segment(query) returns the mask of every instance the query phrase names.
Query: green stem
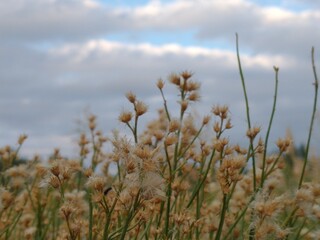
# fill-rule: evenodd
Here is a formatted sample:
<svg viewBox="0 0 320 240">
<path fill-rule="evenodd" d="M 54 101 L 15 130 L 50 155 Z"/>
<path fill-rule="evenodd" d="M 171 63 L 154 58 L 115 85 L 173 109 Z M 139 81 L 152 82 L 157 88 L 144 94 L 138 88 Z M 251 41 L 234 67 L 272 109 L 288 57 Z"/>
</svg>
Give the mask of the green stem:
<svg viewBox="0 0 320 240">
<path fill-rule="evenodd" d="M 264 179 L 266 160 L 267 148 L 268 144 L 269 136 L 271 129 L 272 124 L 275 111 L 276 107 L 277 96 L 278 90 L 278 76 L 279 68 L 275 67 L 274 66 L 275 74 L 275 82 L 274 99 L 273 104 L 272 111 L 269 122 L 268 128 L 265 139 L 264 151 L 263 155 L 262 170 L 261 179 L 261 183 L 260 187 L 262 188 L 264 183 Z"/>
<path fill-rule="evenodd" d="M 137 114 L 136 114 L 135 118 L 134 129 L 134 137 L 136 145 L 138 142 L 137 130 L 138 124 L 138 118 L 139 118 Z"/>
<path fill-rule="evenodd" d="M 215 240 L 219 240 L 221 237 L 221 235 L 224 223 L 225 215 L 227 208 L 227 194 L 224 194 L 223 199 L 223 204 L 221 212 L 219 225 L 215 239 Z"/>
<path fill-rule="evenodd" d="M 215 155 L 215 148 L 212 152 L 208 165 L 208 166 L 201 181 L 199 181 L 195 188 L 194 189 L 194 190 L 187 205 L 187 207 L 188 209 L 191 205 L 193 201 L 197 195 L 200 189 L 204 183 L 206 179 L 212 164 L 214 155 Z"/>
<path fill-rule="evenodd" d="M 315 65 L 314 56 L 314 47 L 312 47 L 311 55 L 312 67 L 315 81 L 314 84 L 315 93 L 314 97 L 313 110 L 311 120 L 308 137 L 305 155 L 303 167 L 299 183 L 298 188 L 299 189 L 301 188 L 305 172 L 307 161 L 308 159 L 309 149 L 311 138 L 313 127 L 313 126 L 315 115 L 317 105 L 318 87 L 318 79 Z"/>
<path fill-rule="evenodd" d="M 121 233 L 120 240 L 124 240 L 125 236 L 128 231 L 128 230 L 130 223 L 137 212 L 137 208 L 139 203 L 140 190 L 139 190 L 136 196 L 131 208 L 130 209 L 129 213 L 126 219 L 124 227 Z"/>
<path fill-rule="evenodd" d="M 88 191 L 88 195 L 89 207 L 89 240 L 92 240 L 93 232 L 92 233 L 93 227 L 93 205 L 91 197 L 91 193 L 92 192 Z"/>
</svg>

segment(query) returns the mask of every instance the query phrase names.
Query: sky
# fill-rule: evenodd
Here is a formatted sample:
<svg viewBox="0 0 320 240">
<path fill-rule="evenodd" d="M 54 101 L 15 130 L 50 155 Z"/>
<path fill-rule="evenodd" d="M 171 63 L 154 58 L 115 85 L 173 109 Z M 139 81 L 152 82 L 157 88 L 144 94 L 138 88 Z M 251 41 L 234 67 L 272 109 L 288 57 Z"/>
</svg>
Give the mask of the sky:
<svg viewBox="0 0 320 240">
<path fill-rule="evenodd" d="M 79 133 L 85 127 L 86 116 L 91 113 L 97 115 L 99 128 L 109 137 L 113 128 L 125 133 L 125 127 L 117 121 L 119 113 L 131 107 L 125 98 L 127 92 L 132 91 L 149 106 L 149 111 L 144 117 L 143 124 L 156 117 L 158 109 L 162 107 L 161 97 L 155 85 L 159 78 L 166 80 L 170 74 L 188 70 L 194 73 L 194 79 L 201 82 L 201 102 L 194 104 L 190 112 L 200 117 L 209 114 L 213 105 L 228 104 L 234 128 L 229 135 L 230 141 L 242 143 L 247 141 L 245 136 L 246 128 L 245 104 L 237 64 L 235 45 L 235 32 L 239 35 L 240 52 L 249 98 L 252 124 L 262 127 L 262 138 L 265 133 L 271 110 L 274 92 L 274 66 L 280 67 L 278 103 L 271 136 L 271 145 L 279 137 L 284 137 L 288 128 L 292 131 L 296 146 L 306 142 L 313 101 L 313 77 L 310 58 L 311 46 L 316 48 L 316 61 L 320 62 L 320 1 L 306 0 L 174 0 L 170 1 L 148 0 L 13 0 L 0 2 L 0 146 L 11 145 L 15 147 L 19 134 L 27 134 L 28 138 L 22 150 L 21 155 L 30 156 L 36 153 L 45 156 L 53 152 L 53 148 L 60 148 L 63 155 L 72 156 L 77 153 L 77 140 Z M 165 92 L 173 112 L 177 109 L 177 94 L 174 88 L 166 84 Z M 320 139 L 319 125 L 320 121 L 318 116 L 312 142 L 314 147 Z"/>
</svg>

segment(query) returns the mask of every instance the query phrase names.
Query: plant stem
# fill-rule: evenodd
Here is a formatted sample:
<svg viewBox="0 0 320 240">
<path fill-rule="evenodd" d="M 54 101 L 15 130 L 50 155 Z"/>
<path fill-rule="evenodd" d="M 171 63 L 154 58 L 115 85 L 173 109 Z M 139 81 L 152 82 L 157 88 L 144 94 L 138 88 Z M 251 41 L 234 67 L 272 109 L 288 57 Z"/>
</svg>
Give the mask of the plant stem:
<svg viewBox="0 0 320 240">
<path fill-rule="evenodd" d="M 219 240 L 221 236 L 222 231 L 224 223 L 225 215 L 227 208 L 227 194 L 224 194 L 223 199 L 223 204 L 221 212 L 219 225 L 216 236 L 215 240 Z"/>
<path fill-rule="evenodd" d="M 305 155 L 303 167 L 301 175 L 299 182 L 298 189 L 300 189 L 301 188 L 305 172 L 306 166 L 307 163 L 309 150 L 311 137 L 313 128 L 313 126 L 315 115 L 317 105 L 318 87 L 318 79 L 315 65 L 314 56 L 314 47 L 312 47 L 311 54 L 312 67 L 315 81 L 314 84 L 315 93 L 314 97 L 313 110 L 311 120 L 308 137 Z"/>
<path fill-rule="evenodd" d="M 238 35 L 236 32 L 236 48 L 237 56 L 239 71 L 241 79 L 246 106 L 246 112 L 248 125 L 248 129 L 251 129 L 251 122 L 250 118 L 249 103 L 246 88 L 245 81 L 241 65 L 240 55 L 239 52 Z M 250 144 L 249 149 L 251 150 L 252 154 L 253 173 L 253 189 L 255 192 L 256 186 L 256 177 L 255 158 L 253 146 L 253 142 L 254 141 L 250 140 Z M 250 155 L 250 151 L 248 151 L 248 156 Z"/>
<path fill-rule="evenodd" d="M 277 96 L 278 90 L 278 76 L 279 68 L 275 67 L 274 66 L 275 74 L 275 82 L 274 99 L 273 104 L 272 111 L 269 122 L 268 128 L 265 139 L 264 149 L 262 166 L 261 181 L 260 189 L 261 188 L 262 188 L 264 183 L 264 179 L 265 171 L 267 149 L 269 137 L 270 132 L 276 107 Z"/>
</svg>

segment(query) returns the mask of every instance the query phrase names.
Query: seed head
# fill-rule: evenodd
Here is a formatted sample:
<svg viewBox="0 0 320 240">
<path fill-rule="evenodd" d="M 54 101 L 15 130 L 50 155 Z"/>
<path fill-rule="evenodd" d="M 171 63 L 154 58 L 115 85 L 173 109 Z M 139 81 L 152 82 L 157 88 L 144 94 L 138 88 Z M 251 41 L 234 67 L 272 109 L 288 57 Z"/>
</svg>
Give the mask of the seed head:
<svg viewBox="0 0 320 240">
<path fill-rule="evenodd" d="M 61 206 L 60 210 L 61 212 L 67 220 L 68 220 L 70 216 L 75 210 L 70 203 L 68 203 L 64 204 L 63 206 Z"/>
<path fill-rule="evenodd" d="M 130 122 L 132 118 L 132 114 L 131 112 L 123 111 L 120 115 L 118 119 L 119 119 L 119 121 L 124 123 L 128 123 Z"/>
<path fill-rule="evenodd" d="M 157 86 L 161 91 L 163 89 L 164 85 L 164 81 L 161 79 L 160 78 L 157 82 Z"/>
<path fill-rule="evenodd" d="M 279 138 L 276 143 L 277 147 L 279 148 L 280 152 L 286 152 L 289 147 L 291 144 L 291 139 L 289 138 L 283 139 Z"/>
<path fill-rule="evenodd" d="M 188 80 L 187 87 L 187 91 L 191 92 L 192 91 L 196 91 L 200 89 L 200 84 L 199 82 L 189 81 Z"/>
<path fill-rule="evenodd" d="M 61 182 L 60 182 L 58 177 L 54 176 L 52 176 L 49 178 L 49 182 L 48 182 L 52 187 L 56 189 L 57 188 L 60 186 Z"/>
<path fill-rule="evenodd" d="M 137 116 L 140 116 L 147 112 L 148 108 L 147 107 L 143 102 L 139 101 L 137 101 L 135 105 L 135 109 Z"/>
<path fill-rule="evenodd" d="M 184 100 L 180 102 L 181 106 L 181 111 L 184 112 L 185 112 L 188 107 L 188 101 Z"/>
<path fill-rule="evenodd" d="M 190 78 L 192 77 L 193 73 L 189 71 L 182 71 L 184 72 L 180 72 L 182 73 L 180 74 L 182 78 L 186 81 Z"/>
<path fill-rule="evenodd" d="M 173 132 L 177 131 L 180 127 L 180 123 L 179 120 L 175 119 L 174 119 L 170 121 L 169 126 L 169 132 Z"/>
<path fill-rule="evenodd" d="M 204 117 L 202 123 L 204 125 L 208 124 L 210 120 L 210 116 L 208 115 Z"/>
<path fill-rule="evenodd" d="M 178 85 L 176 86 L 180 87 L 180 76 L 178 75 L 173 73 L 173 75 L 172 73 L 169 77 L 169 81 L 175 85 Z"/>
<path fill-rule="evenodd" d="M 178 139 L 176 135 L 170 135 L 166 137 L 165 142 L 167 146 L 173 145 L 173 144 L 177 143 Z"/>
<path fill-rule="evenodd" d="M 96 116 L 95 115 L 91 115 L 89 118 L 89 128 L 92 132 L 96 127 Z"/>
<path fill-rule="evenodd" d="M 60 168 L 61 167 L 57 164 L 53 165 L 50 169 L 50 171 L 54 176 L 59 177 L 60 173 L 61 173 Z"/>
<path fill-rule="evenodd" d="M 22 145 L 25 140 L 27 139 L 27 135 L 25 134 L 23 134 L 19 136 L 18 143 L 20 145 Z"/>
<path fill-rule="evenodd" d="M 130 91 L 130 92 L 127 93 L 126 96 L 129 101 L 129 102 L 134 103 L 135 103 L 136 99 L 136 95 Z"/>
<path fill-rule="evenodd" d="M 247 134 L 246 134 L 248 138 L 252 139 L 250 140 L 254 140 L 254 139 L 260 131 L 262 129 L 259 127 L 254 127 L 252 128 L 247 130 Z"/>
<path fill-rule="evenodd" d="M 221 106 L 217 105 L 218 106 L 214 106 L 212 109 L 212 113 L 217 116 L 218 116 L 222 119 L 226 119 L 228 116 L 228 106 L 224 105 L 225 106 Z"/>
<path fill-rule="evenodd" d="M 231 129 L 233 127 L 231 123 L 231 119 L 228 119 L 225 126 L 226 129 Z"/>
<path fill-rule="evenodd" d="M 197 93 L 199 92 L 193 92 L 189 95 L 188 99 L 191 101 L 195 101 L 193 102 L 199 101 L 200 97 L 201 96 Z"/>
</svg>

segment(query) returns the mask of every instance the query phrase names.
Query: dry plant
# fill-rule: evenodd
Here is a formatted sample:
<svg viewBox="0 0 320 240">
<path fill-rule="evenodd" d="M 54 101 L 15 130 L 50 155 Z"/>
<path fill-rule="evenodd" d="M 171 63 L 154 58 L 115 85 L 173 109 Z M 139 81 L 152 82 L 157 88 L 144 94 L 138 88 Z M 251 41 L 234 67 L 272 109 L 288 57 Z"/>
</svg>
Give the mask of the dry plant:
<svg viewBox="0 0 320 240">
<path fill-rule="evenodd" d="M 261 128 L 251 125 L 248 98 L 239 53 L 237 37 L 237 54 L 240 73 L 246 103 L 248 144 L 236 145 L 231 144 L 232 132 L 232 124 L 228 106 L 217 105 L 199 122 L 191 113 L 192 104 L 199 100 L 200 83 L 193 80 L 191 72 L 187 71 L 170 75 L 168 83 L 175 86 L 179 94 L 179 114 L 173 114 L 168 107 L 164 92 L 166 83 L 160 79 L 156 84 L 163 99 L 163 107 L 159 112 L 157 119 L 149 123 L 143 131 L 138 129 L 140 120 L 149 108 L 130 91 L 126 96 L 133 110 L 120 112 L 119 121 L 125 124 L 132 133 L 132 137 L 123 135 L 114 130 L 112 137 L 106 137 L 101 131 L 97 130 L 96 117 L 91 115 L 88 120 L 88 133 L 81 134 L 79 141 L 79 157 L 75 159 L 67 159 L 56 149 L 46 163 L 36 157 L 18 165 L 20 149 L 27 136 L 19 136 L 17 149 L 7 146 L 0 149 L 1 168 L 0 177 L 0 239 L 98 239 L 247 239 L 320 239 L 320 189 L 319 178 L 314 169 L 319 169 L 320 165 L 319 159 L 308 156 L 317 99 L 318 82 L 314 62 L 314 52 L 312 48 L 312 64 L 315 80 L 315 95 L 310 127 L 303 160 L 297 158 L 293 153 L 292 139 L 288 136 L 280 139 L 276 142 L 277 152 L 268 153 L 269 139 L 276 107 L 279 68 L 275 67 L 275 94 L 266 136 L 261 136 Z M 105 151 L 105 144 L 111 145 L 112 152 Z"/>
</svg>

